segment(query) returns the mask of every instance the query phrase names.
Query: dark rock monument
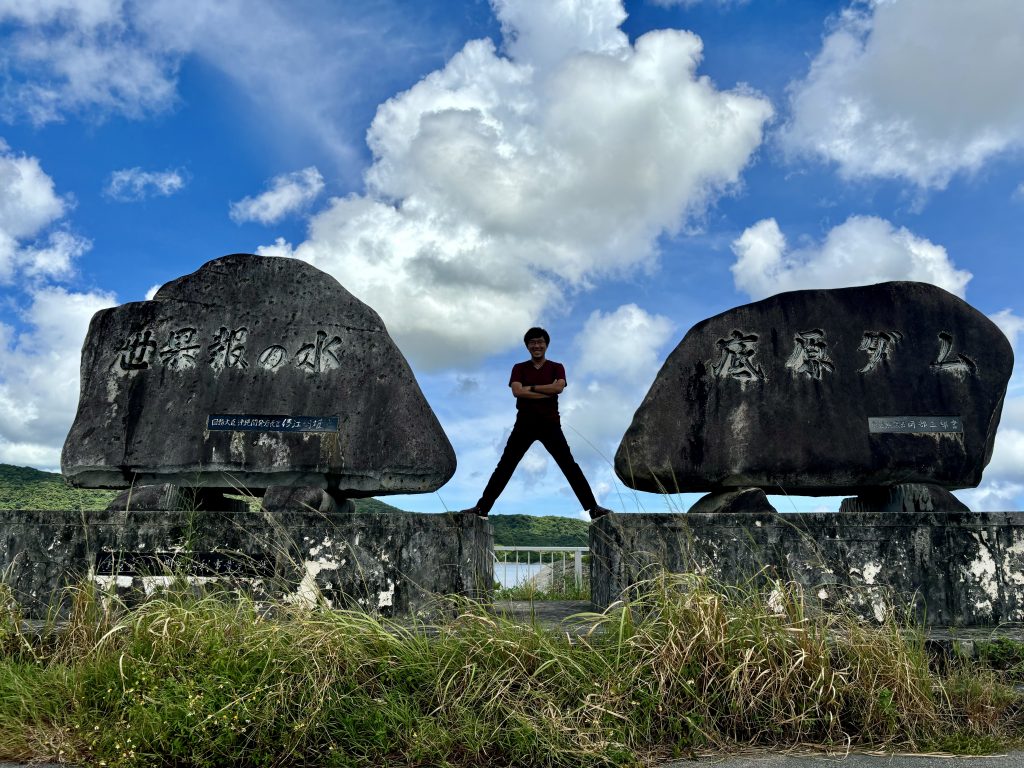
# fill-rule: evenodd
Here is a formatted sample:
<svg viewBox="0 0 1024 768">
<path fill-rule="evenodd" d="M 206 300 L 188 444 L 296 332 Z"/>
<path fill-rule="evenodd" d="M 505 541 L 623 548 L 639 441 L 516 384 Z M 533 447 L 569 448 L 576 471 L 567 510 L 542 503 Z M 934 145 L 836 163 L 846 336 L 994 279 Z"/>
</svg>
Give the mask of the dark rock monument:
<svg viewBox="0 0 1024 768">
<path fill-rule="evenodd" d="M 455 471 L 455 454 L 400 352 L 391 340 L 380 317 L 327 274 L 297 259 L 236 254 L 211 261 L 195 272 L 164 285 L 151 301 L 130 303 L 95 314 L 82 351 L 81 395 L 77 414 L 62 453 L 62 472 L 73 485 L 121 489 L 136 484 L 168 483 L 261 493 L 267 486 L 309 486 L 328 489 L 335 498 L 432 491 L 444 484 Z"/>
<path fill-rule="evenodd" d="M 629 487 L 653 492 L 730 491 L 753 486 L 768 493 L 812 495 L 865 494 L 861 508 L 879 494 L 874 489 L 911 483 L 953 489 L 977 486 L 989 460 L 1013 360 L 1010 344 L 994 323 L 960 299 L 930 283 L 892 282 L 844 289 L 792 291 L 730 310 L 695 325 L 670 355 L 635 415 L 614 459 L 617 474 Z M 921 511 L 934 509 L 934 501 L 951 496 L 921 492 L 931 501 Z"/>
<path fill-rule="evenodd" d="M 891 611 L 910 608 L 931 625 L 982 625 L 1024 621 L 1024 513 L 1014 512 L 971 513 L 949 490 L 977 486 L 990 456 L 1013 361 L 1010 345 L 995 324 L 963 301 L 935 286 L 907 281 L 852 288 L 788 292 L 730 310 L 695 325 L 667 359 L 623 439 L 614 461 L 617 474 L 629 487 L 654 492 L 709 491 L 683 515 L 611 515 L 594 522 L 590 530 L 594 603 L 607 606 L 659 570 L 706 573 L 725 583 L 779 579 L 803 584 L 808 599 L 826 607 L 843 607 L 879 621 Z M 764 494 L 847 495 L 838 513 L 776 513 Z"/>
<path fill-rule="evenodd" d="M 86 576 L 108 589 L 124 589 L 136 596 L 167 583 L 170 575 L 204 582 L 223 579 L 260 597 L 358 607 L 390 615 L 419 610 L 440 593 L 474 594 L 492 588 L 491 527 L 477 517 L 390 512 L 356 513 L 352 497 L 433 491 L 455 473 L 454 451 L 380 317 L 327 274 L 299 260 L 238 254 L 210 261 L 194 273 L 165 284 L 152 299 L 100 311 L 93 317 L 82 352 L 80 403 L 62 454 L 62 472 L 74 486 L 125 489 L 105 512 L 0 512 L 0 567 L 26 615 L 46 615 L 62 584 Z M 238 491 L 263 498 L 261 509 L 223 494 Z"/>
</svg>

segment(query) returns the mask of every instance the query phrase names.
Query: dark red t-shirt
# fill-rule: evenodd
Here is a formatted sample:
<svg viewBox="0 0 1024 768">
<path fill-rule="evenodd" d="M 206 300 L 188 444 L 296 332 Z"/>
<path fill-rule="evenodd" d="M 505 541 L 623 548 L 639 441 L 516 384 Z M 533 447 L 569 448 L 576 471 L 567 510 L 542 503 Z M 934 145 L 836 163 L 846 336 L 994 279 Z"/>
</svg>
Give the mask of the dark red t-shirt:
<svg viewBox="0 0 1024 768">
<path fill-rule="evenodd" d="M 564 367 L 559 363 L 547 359 L 539 369 L 535 367 L 531 360 L 514 364 L 510 378 L 509 386 L 518 381 L 525 387 L 532 385 L 543 385 L 550 384 L 557 380 L 566 378 Z M 559 418 L 556 395 L 542 399 L 522 398 L 517 398 L 517 410 L 525 414 L 530 414 L 557 421 Z"/>
</svg>

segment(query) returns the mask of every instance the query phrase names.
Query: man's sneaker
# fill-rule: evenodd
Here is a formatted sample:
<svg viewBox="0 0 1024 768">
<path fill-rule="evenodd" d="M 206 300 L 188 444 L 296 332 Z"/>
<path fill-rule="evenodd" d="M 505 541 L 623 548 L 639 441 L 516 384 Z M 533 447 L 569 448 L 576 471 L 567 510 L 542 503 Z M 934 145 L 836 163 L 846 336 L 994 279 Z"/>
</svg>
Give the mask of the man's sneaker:
<svg viewBox="0 0 1024 768">
<path fill-rule="evenodd" d="M 488 515 L 487 511 L 482 511 L 478 506 L 474 506 L 469 508 L 461 510 L 460 513 L 463 514 L 469 514 L 476 515 L 481 518 L 486 519 Z"/>
<path fill-rule="evenodd" d="M 595 520 L 601 517 L 611 514 L 613 510 L 598 505 L 588 511 L 592 520 Z"/>
</svg>

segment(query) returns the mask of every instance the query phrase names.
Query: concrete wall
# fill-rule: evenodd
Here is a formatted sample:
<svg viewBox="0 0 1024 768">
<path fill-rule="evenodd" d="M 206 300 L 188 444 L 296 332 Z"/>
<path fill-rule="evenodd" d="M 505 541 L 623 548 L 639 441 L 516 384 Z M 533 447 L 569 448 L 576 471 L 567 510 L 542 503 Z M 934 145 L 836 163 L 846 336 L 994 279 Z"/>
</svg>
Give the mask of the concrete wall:
<svg viewBox="0 0 1024 768">
<path fill-rule="evenodd" d="M 168 581 L 168 573 L 188 573 L 197 582 L 213 579 L 241 586 L 259 596 L 272 596 L 294 601 L 312 601 L 321 597 L 336 607 L 354 606 L 384 615 L 404 614 L 425 608 L 436 594 L 479 595 L 493 584 L 492 537 L 489 524 L 473 516 L 402 513 L 320 514 L 289 510 L 271 515 L 248 512 L 111 512 L 18 511 L 0 510 L 0 572 L 28 617 L 42 617 L 59 601 L 63 586 L 88 578 L 131 599 Z"/>
<path fill-rule="evenodd" d="M 975 626 L 1024 621 L 1024 512 L 995 513 L 634 514 L 606 516 L 593 523 L 590 534 L 592 590 L 594 603 L 606 607 L 628 588 L 662 568 L 672 572 L 700 570 L 726 583 L 739 583 L 767 567 L 769 574 L 801 583 L 826 606 L 849 605 L 865 616 L 881 616 L 891 606 L 913 606 L 918 616 L 933 626 Z"/>
</svg>

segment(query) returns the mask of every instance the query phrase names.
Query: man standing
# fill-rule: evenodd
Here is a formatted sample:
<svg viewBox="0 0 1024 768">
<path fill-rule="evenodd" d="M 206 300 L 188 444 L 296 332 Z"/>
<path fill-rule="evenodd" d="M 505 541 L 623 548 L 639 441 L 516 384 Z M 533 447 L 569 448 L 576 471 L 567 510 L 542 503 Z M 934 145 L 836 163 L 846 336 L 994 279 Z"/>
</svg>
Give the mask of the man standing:
<svg viewBox="0 0 1024 768">
<path fill-rule="evenodd" d="M 588 511 L 593 520 L 612 511 L 598 505 L 589 484 L 572 455 L 561 428 L 556 398 L 566 386 L 565 370 L 562 364 L 545 359 L 550 339 L 549 334 L 543 328 L 535 327 L 528 330 L 523 337 L 531 359 L 513 366 L 509 385 L 516 400 L 517 414 L 516 422 L 500 460 L 476 505 L 462 512 L 486 517 L 498 497 L 509 481 L 516 467 L 534 441 L 539 440 L 555 461 L 565 476 L 583 508 Z"/>
</svg>

